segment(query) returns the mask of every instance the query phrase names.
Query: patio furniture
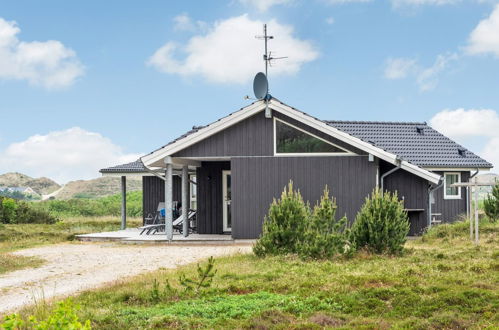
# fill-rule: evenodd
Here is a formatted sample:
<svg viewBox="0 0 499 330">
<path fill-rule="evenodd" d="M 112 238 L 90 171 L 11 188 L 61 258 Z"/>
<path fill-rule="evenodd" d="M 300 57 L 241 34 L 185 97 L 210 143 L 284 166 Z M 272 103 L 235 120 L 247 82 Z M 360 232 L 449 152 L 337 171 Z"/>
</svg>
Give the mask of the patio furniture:
<svg viewBox="0 0 499 330">
<path fill-rule="evenodd" d="M 150 214 L 144 219 L 144 225 L 138 228 L 139 229 L 141 230 L 140 234 L 141 236 L 144 232 L 148 232 L 153 228 L 154 228 L 162 223 L 164 224 L 164 211 L 162 215 L 162 210 L 166 209 L 165 208 L 165 203 L 163 202 L 159 202 L 161 203 L 158 203 L 157 209 L 154 215 Z"/>
</svg>

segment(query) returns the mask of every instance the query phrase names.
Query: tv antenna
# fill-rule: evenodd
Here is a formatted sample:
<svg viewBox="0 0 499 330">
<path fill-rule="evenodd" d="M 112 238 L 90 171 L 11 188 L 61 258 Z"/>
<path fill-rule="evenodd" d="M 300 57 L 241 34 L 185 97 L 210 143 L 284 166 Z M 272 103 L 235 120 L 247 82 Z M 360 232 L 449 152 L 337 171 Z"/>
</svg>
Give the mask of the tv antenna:
<svg viewBox="0 0 499 330">
<path fill-rule="evenodd" d="M 267 24 L 263 24 L 263 30 L 264 34 L 259 36 L 254 37 L 258 39 L 264 40 L 265 50 L 263 57 L 265 64 L 265 75 L 261 72 L 257 73 L 254 79 L 253 86 L 255 97 L 260 100 L 264 100 L 266 105 L 265 112 L 265 118 L 272 118 L 271 110 L 268 106 L 268 103 L 271 98 L 270 94 L 268 92 L 268 67 L 272 65 L 272 61 L 275 60 L 287 58 L 288 57 L 273 57 L 271 52 L 268 51 L 268 40 L 275 38 L 267 34 Z"/>
<path fill-rule="evenodd" d="M 272 61 L 274 60 L 283 59 L 287 58 L 287 56 L 283 57 L 274 57 L 273 58 L 271 50 L 269 53 L 268 48 L 268 40 L 273 39 L 274 39 L 274 36 L 269 36 L 267 33 L 267 24 L 263 24 L 263 30 L 264 34 L 259 36 L 255 36 L 255 38 L 262 40 L 264 40 L 264 44 L 265 46 L 264 48 L 265 52 L 263 56 L 263 59 L 265 63 L 265 75 L 268 76 L 268 66 L 272 66 Z"/>
</svg>

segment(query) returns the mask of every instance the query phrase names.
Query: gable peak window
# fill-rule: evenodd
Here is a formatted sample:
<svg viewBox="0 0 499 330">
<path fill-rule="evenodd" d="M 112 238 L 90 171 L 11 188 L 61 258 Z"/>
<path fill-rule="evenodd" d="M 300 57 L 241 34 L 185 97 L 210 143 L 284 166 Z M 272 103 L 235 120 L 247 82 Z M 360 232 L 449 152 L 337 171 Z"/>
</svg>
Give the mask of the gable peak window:
<svg viewBox="0 0 499 330">
<path fill-rule="evenodd" d="M 318 154 L 343 153 L 348 153 L 347 151 L 310 133 L 275 118 L 275 152 L 278 154 L 303 154 L 314 153 Z"/>
<path fill-rule="evenodd" d="M 444 191 L 444 199 L 460 199 L 461 197 L 461 188 L 459 187 L 452 187 L 451 185 L 455 183 L 460 183 L 461 181 L 461 173 L 457 172 L 453 172 L 455 173 L 444 173 L 445 190 Z"/>
</svg>

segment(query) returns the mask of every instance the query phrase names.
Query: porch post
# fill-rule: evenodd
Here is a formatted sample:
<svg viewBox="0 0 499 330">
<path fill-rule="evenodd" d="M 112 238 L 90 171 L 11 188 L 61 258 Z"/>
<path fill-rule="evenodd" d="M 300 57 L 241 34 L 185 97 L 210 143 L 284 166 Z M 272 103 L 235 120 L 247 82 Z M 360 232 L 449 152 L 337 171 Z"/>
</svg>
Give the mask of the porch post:
<svg viewBox="0 0 499 330">
<path fill-rule="evenodd" d="M 182 168 L 182 178 L 181 176 L 182 184 L 182 206 L 183 228 L 183 236 L 186 237 L 189 235 L 188 229 L 189 230 L 188 218 L 189 210 L 190 207 L 188 198 L 189 194 L 189 178 L 188 167 L 189 166 L 185 165 Z"/>
<path fill-rule="evenodd" d="M 171 157 L 167 156 L 164 160 L 166 168 L 165 179 L 165 232 L 168 240 L 171 241 L 173 237 L 173 165 Z"/>
<path fill-rule="evenodd" d="M 127 229 L 126 228 L 126 181 L 126 176 L 121 176 L 121 193 L 122 197 L 121 206 L 121 230 Z"/>
</svg>

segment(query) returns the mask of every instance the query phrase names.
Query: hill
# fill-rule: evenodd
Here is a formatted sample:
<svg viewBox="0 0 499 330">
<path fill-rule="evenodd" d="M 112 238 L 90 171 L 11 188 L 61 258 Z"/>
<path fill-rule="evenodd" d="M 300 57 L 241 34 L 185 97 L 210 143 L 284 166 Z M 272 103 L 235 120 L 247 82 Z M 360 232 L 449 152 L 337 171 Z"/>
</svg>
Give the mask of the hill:
<svg viewBox="0 0 499 330">
<path fill-rule="evenodd" d="M 61 187 L 58 183 L 50 179 L 45 177 L 37 178 L 33 178 L 27 175 L 20 173 L 15 172 L 11 172 L 0 175 L 0 187 L 31 187 L 34 191 L 40 195 L 49 194 L 57 190 Z"/>
<path fill-rule="evenodd" d="M 96 179 L 86 180 L 82 180 L 72 181 L 63 186 L 61 190 L 54 196 L 57 199 L 86 198 L 96 198 L 118 194 L 121 190 L 121 183 L 119 177 L 101 177 Z M 127 191 L 135 191 L 142 190 L 142 182 L 141 178 L 127 178 Z"/>
</svg>

